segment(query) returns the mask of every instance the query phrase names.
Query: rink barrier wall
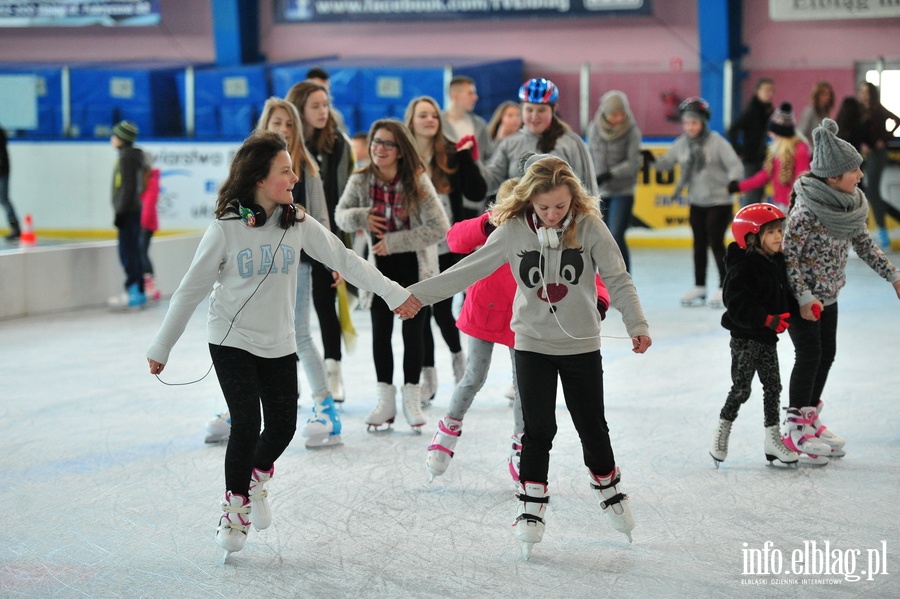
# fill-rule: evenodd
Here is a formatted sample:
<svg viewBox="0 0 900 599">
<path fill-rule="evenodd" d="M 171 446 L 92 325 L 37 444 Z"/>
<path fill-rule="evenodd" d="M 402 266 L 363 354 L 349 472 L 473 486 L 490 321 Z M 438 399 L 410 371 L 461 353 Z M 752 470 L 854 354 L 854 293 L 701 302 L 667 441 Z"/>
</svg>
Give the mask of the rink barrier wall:
<svg viewBox="0 0 900 599">
<path fill-rule="evenodd" d="M 32 247 L 0 252 L 0 280 L 4 281 L 0 289 L 0 320 L 105 306 L 108 298 L 123 291 L 124 275 L 118 256 L 117 240 L 110 240 Z M 155 237 L 149 250 L 155 267 L 158 286 L 165 296 L 171 295 L 187 271 L 200 240 L 200 233 L 187 235 Z M 41 233 L 37 241 L 41 244 Z"/>
</svg>

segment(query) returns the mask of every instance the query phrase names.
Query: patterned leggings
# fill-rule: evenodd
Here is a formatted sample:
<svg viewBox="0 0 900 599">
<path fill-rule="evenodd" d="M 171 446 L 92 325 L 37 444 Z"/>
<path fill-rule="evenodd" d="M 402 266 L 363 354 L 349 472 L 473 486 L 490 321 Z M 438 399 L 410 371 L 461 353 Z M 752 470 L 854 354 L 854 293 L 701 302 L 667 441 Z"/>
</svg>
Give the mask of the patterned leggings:
<svg viewBox="0 0 900 599">
<path fill-rule="evenodd" d="M 720 413 L 720 418 L 732 422 L 737 418 L 740 407 L 747 401 L 751 394 L 751 385 L 754 374 L 758 374 L 763 390 L 764 425 L 767 427 L 779 424 L 780 396 L 782 389 L 776 346 L 764 344 L 752 340 L 732 338 L 730 344 L 732 355 L 731 375 L 733 384 Z"/>
</svg>

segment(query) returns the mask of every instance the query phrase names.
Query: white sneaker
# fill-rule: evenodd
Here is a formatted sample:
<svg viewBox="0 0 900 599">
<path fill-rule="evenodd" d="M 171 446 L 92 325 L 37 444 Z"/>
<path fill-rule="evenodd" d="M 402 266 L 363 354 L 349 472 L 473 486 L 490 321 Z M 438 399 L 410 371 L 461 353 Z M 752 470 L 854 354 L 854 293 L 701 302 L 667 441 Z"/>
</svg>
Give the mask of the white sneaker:
<svg viewBox="0 0 900 599">
<path fill-rule="evenodd" d="M 687 307 L 695 307 L 704 305 L 706 297 L 706 288 L 703 286 L 695 286 L 681 297 L 681 305 Z"/>
</svg>

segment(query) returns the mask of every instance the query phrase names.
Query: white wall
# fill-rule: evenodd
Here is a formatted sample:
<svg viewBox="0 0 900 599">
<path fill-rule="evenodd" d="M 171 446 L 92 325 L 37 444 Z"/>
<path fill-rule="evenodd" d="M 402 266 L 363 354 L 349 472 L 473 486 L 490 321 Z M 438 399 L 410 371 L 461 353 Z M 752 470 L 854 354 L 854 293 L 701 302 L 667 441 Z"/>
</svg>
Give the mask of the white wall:
<svg viewBox="0 0 900 599">
<path fill-rule="evenodd" d="M 44 142 L 12 140 L 9 145 L 11 165 L 10 196 L 20 218 L 31 213 L 37 233 L 113 233 L 113 213 L 111 201 L 112 176 L 116 159 L 116 151 L 109 143 L 100 141 Z M 211 219 L 218 188 L 226 176 L 233 153 L 241 144 L 233 142 L 204 143 L 172 141 L 174 142 L 137 144 L 155 157 L 154 165 L 161 170 L 161 190 L 159 206 L 161 231 L 204 230 Z"/>
</svg>

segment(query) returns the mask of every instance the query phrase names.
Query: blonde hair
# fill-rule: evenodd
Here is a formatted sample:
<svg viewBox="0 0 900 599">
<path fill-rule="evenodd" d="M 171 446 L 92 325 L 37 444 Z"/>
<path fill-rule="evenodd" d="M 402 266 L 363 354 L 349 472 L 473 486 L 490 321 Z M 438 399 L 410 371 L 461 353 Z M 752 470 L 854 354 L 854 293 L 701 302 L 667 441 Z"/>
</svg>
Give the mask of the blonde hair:
<svg viewBox="0 0 900 599">
<path fill-rule="evenodd" d="M 801 140 L 797 135 L 790 137 L 777 136 L 768 152 L 764 164 L 764 168 L 768 173 L 773 174 L 774 164 L 775 159 L 779 160 L 780 166 L 779 172 L 774 174 L 777 178 L 778 182 L 784 185 L 790 185 L 794 179 L 795 157 L 797 145 Z"/>
<path fill-rule="evenodd" d="M 405 112 L 405 123 L 410 132 L 415 135 L 413 121 L 417 104 L 423 102 L 430 104 L 438 116 L 438 126 L 437 131 L 432 141 L 433 154 L 431 160 L 431 180 L 438 193 L 449 193 L 451 189 L 449 174 L 455 173 L 457 169 L 450 166 L 450 155 L 455 153 L 455 145 L 446 135 L 444 131 L 440 108 L 436 100 L 428 96 L 419 96 L 410 101 Z"/>
<path fill-rule="evenodd" d="M 585 189 L 567 162 L 560 158 L 552 156 L 537 161 L 530 166 L 521 178 L 511 179 L 503 183 L 498 192 L 496 201 L 490 209 L 491 213 L 490 221 L 497 226 L 532 209 L 532 199 L 537 194 L 548 192 L 560 186 L 566 186 L 571 194 L 569 213 L 573 218 L 572 224 L 566 230 L 561 240 L 562 246 L 575 247 L 576 224 L 574 218 L 580 215 L 594 216 L 599 220 L 601 216 L 597 198 L 592 197 Z"/>
<path fill-rule="evenodd" d="M 257 125 L 257 129 L 268 130 L 268 125 L 275 110 L 279 108 L 284 109 L 293 121 L 293 134 L 292 139 L 287 139 L 288 151 L 291 156 L 294 172 L 302 180 L 305 166 L 313 176 L 318 176 L 318 164 L 311 158 L 306 150 L 302 130 L 302 121 L 295 105 L 288 101 L 277 97 L 270 97 L 265 103 Z"/>
</svg>

